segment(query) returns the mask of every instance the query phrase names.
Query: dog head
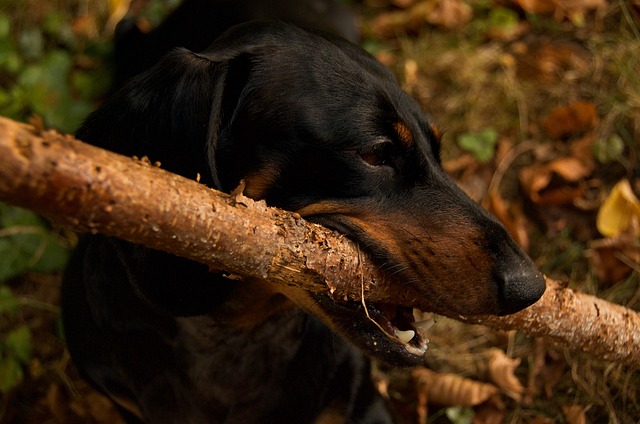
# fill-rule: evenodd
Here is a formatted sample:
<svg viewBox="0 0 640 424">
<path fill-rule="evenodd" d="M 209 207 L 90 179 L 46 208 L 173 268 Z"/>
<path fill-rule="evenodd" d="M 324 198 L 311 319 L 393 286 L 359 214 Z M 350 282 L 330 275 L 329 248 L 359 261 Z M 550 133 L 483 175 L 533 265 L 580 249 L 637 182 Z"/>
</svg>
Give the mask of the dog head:
<svg viewBox="0 0 640 424">
<path fill-rule="evenodd" d="M 440 135 L 413 99 L 401 90 L 390 72 L 364 51 L 344 40 L 307 32 L 285 24 L 253 23 L 234 27 L 203 53 L 175 50 L 152 69 L 132 81 L 103 107 L 78 134 L 80 138 L 128 155 L 148 156 L 152 161 L 161 161 L 163 168 L 194 179 L 198 173 L 205 184 L 229 192 L 244 179 L 246 195 L 301 214 L 305 218 L 337 230 L 358 243 L 400 291 L 429 299 L 435 312 L 464 315 L 513 313 L 535 302 L 545 290 L 544 279 L 527 256 L 515 244 L 500 223 L 469 199 L 445 173 L 439 163 Z M 421 323 L 415 323 L 411 309 L 390 299 L 389 304 L 364 307 L 358 303 L 334 303 L 329 297 L 297 292 L 288 295 L 367 352 L 395 364 L 418 363 L 427 346 Z"/>
</svg>

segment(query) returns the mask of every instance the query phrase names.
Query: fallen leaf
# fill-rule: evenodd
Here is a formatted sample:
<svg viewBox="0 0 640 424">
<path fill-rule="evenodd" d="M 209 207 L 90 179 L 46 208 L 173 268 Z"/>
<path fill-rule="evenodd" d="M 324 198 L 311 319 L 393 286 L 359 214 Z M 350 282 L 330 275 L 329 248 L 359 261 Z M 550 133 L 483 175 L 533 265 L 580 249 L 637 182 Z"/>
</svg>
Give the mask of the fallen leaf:
<svg viewBox="0 0 640 424">
<path fill-rule="evenodd" d="M 526 227 L 526 219 L 521 210 L 509 205 L 505 202 L 497 191 L 488 193 L 487 200 L 487 204 L 483 204 L 491 213 L 497 217 L 499 221 L 503 224 L 511 236 L 522 249 L 527 253 L 529 246 L 529 236 Z"/>
<path fill-rule="evenodd" d="M 620 281 L 631 273 L 634 269 L 640 272 L 640 247 L 637 236 L 625 233 L 614 237 L 591 241 L 589 243 L 588 255 L 593 263 L 594 269 L 599 281 L 607 285 L 612 285 Z"/>
<path fill-rule="evenodd" d="M 547 399 L 553 398 L 554 388 L 559 382 L 564 379 L 567 366 L 566 362 L 561 355 L 549 350 L 547 344 L 543 338 L 535 339 L 534 356 L 530 371 L 529 389 L 527 395 L 526 403 L 530 404 L 541 391 Z"/>
<path fill-rule="evenodd" d="M 515 3 L 521 7 L 525 11 L 529 13 L 540 14 L 549 14 L 553 13 L 556 9 L 556 1 L 552 0 L 515 0 Z"/>
<path fill-rule="evenodd" d="M 575 405 L 566 405 L 562 407 L 563 413 L 565 417 L 567 424 L 586 424 L 586 418 L 584 409 L 582 406 L 573 404 Z"/>
<path fill-rule="evenodd" d="M 426 14 L 426 19 L 430 24 L 448 29 L 454 29 L 462 27 L 472 19 L 473 15 L 471 7 L 463 1 L 457 0 L 441 0 L 437 3 L 436 7 Z"/>
<path fill-rule="evenodd" d="M 89 15 L 84 15 L 82 16 L 76 17 L 72 23 L 72 29 L 75 34 L 86 38 L 90 39 L 98 37 L 99 33 L 98 25 L 95 16 Z"/>
<path fill-rule="evenodd" d="M 44 403 L 50 412 L 52 418 L 58 422 L 64 422 L 68 421 L 68 417 L 66 409 L 64 406 L 66 403 L 66 399 L 63 399 L 59 385 L 54 383 L 50 385 L 44 397 L 40 402 Z"/>
<path fill-rule="evenodd" d="M 494 385 L 473 380 L 456 375 L 439 373 L 423 368 L 419 368 L 412 371 L 412 376 L 416 384 L 418 393 L 423 392 L 430 403 L 446 406 L 460 406 L 465 407 L 477 405 L 486 401 L 493 395 L 499 393 L 499 389 Z"/>
<path fill-rule="evenodd" d="M 577 175 L 583 175 L 587 168 L 579 167 L 571 158 L 562 158 L 548 163 L 536 163 L 521 170 L 519 174 L 519 179 L 524 190 L 532 202 L 541 205 L 559 206 L 566 205 L 574 205 L 577 200 L 583 197 L 590 184 L 579 178 L 577 184 L 573 184 Z M 563 175 L 572 178 L 568 181 L 562 178 Z"/>
<path fill-rule="evenodd" d="M 567 18 L 577 25 L 583 24 L 585 16 L 589 11 L 603 7 L 607 4 L 605 0 L 515 0 L 515 3 L 519 5 L 526 13 L 536 14 L 553 15 L 556 20 L 561 21 Z"/>
<path fill-rule="evenodd" d="M 587 13 L 593 10 L 608 6 L 606 0 L 556 0 L 557 4 L 557 7 L 554 13 L 554 18 L 559 21 L 568 18 L 573 23 L 578 26 L 583 26 L 585 17 Z"/>
<path fill-rule="evenodd" d="M 624 232 L 633 226 L 640 228 L 640 202 L 634 193 L 628 179 L 623 179 L 616 184 L 612 189 L 610 193 L 601 206 L 598 212 L 596 223 L 599 232 L 603 235 L 609 237 L 615 236 Z M 640 236 L 637 230 L 633 235 Z"/>
<path fill-rule="evenodd" d="M 382 37 L 394 37 L 400 33 L 417 34 L 425 24 L 429 24 L 447 29 L 455 29 L 464 25 L 470 21 L 472 17 L 472 11 L 469 5 L 461 0 L 421 0 L 408 8 L 380 14 L 373 21 L 371 27 L 373 32 Z"/>
<path fill-rule="evenodd" d="M 497 395 L 493 395 L 485 402 L 474 408 L 475 412 L 472 421 L 473 424 L 502 424 L 505 419 L 505 410 L 506 410 L 503 400 Z"/>
<path fill-rule="evenodd" d="M 591 61 L 588 56 L 588 52 L 581 46 L 574 43 L 553 41 L 542 43 L 531 48 L 523 43 L 517 45 L 519 49 L 515 52 L 518 58 L 517 65 L 517 75 L 523 78 L 534 79 L 539 81 L 548 83 L 563 80 L 567 80 L 569 77 L 576 78 L 589 72 Z"/>
<path fill-rule="evenodd" d="M 596 108 L 593 103 L 584 101 L 577 101 L 567 105 L 559 106 L 553 109 L 542 122 L 542 126 L 545 132 L 551 137 L 555 139 L 559 139 L 583 133 L 592 129 L 596 126 L 599 120 Z"/>
<path fill-rule="evenodd" d="M 515 370 L 521 363 L 521 358 L 509 358 L 501 349 L 491 349 L 489 357 L 487 362 L 490 376 L 492 381 L 506 394 L 514 400 L 519 401 L 526 389 L 515 375 Z"/>
<path fill-rule="evenodd" d="M 577 182 L 582 180 L 591 174 L 593 167 L 576 158 L 572 157 L 561 157 L 548 164 L 548 171 L 556 174 L 568 182 Z"/>
</svg>

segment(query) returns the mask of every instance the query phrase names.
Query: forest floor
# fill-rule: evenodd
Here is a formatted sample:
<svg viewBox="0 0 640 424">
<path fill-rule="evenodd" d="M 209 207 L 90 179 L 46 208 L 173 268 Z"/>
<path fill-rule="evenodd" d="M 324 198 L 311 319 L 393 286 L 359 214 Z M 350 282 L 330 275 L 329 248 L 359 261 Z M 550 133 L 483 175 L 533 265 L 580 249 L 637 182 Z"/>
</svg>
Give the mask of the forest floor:
<svg viewBox="0 0 640 424">
<path fill-rule="evenodd" d="M 497 215 L 544 273 L 577 289 L 639 311 L 640 303 L 640 2 L 634 0 L 366 0 L 353 5 L 359 12 L 364 47 L 395 72 L 402 86 L 418 100 L 444 133 L 443 166 L 473 199 Z M 438 317 L 425 362 L 427 368 L 394 371 L 380 364 L 373 372 L 380 391 L 388 398 L 401 423 L 640 423 L 640 372 L 514 332 L 502 332 Z M 0 423 L 117 423 L 119 418 L 109 402 L 80 379 L 71 362 L 60 331 L 59 308 L 60 271 L 75 236 L 40 222 L 38 218 L 0 203 Z M 0 7 L 0 115 L 41 123 L 71 133 L 85 115 L 98 105 L 109 85 L 112 27 L 125 1 L 81 0 L 6 0 Z M 175 1 L 148 0 L 139 7 L 152 27 L 166 14 Z"/>
</svg>

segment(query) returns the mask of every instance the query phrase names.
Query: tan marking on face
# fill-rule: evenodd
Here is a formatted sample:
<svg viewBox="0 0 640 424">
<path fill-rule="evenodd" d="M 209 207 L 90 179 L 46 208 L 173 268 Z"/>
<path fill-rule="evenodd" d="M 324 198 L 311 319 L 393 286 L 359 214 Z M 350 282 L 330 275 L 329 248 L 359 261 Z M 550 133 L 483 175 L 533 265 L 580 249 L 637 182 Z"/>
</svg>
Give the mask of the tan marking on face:
<svg viewBox="0 0 640 424">
<path fill-rule="evenodd" d="M 300 216 L 305 217 L 313 215 L 330 214 L 347 214 L 350 212 L 347 205 L 345 205 L 339 202 L 327 201 L 318 201 L 320 202 L 313 203 L 296 210 L 294 211 L 300 215 Z"/>
<path fill-rule="evenodd" d="M 370 236 L 377 245 L 382 247 L 391 258 L 386 265 L 394 269 L 403 270 L 405 276 L 412 280 L 415 287 L 436 303 L 433 307 L 443 312 L 454 312 L 462 314 L 489 314 L 498 312 L 499 305 L 492 274 L 492 260 L 476 241 L 482 239 L 482 235 L 465 222 L 450 222 L 445 226 L 427 226 L 425 222 L 413 224 L 404 217 L 391 214 L 385 216 L 347 217 Z"/>
<path fill-rule="evenodd" d="M 412 145 L 414 140 L 413 135 L 407 126 L 403 122 L 399 121 L 394 124 L 394 128 L 402 144 L 408 147 Z"/>
<path fill-rule="evenodd" d="M 278 170 L 272 167 L 264 167 L 251 173 L 244 178 L 245 186 L 243 194 L 255 200 L 263 199 L 267 194 L 270 188 L 272 187 L 279 175 Z"/>
</svg>

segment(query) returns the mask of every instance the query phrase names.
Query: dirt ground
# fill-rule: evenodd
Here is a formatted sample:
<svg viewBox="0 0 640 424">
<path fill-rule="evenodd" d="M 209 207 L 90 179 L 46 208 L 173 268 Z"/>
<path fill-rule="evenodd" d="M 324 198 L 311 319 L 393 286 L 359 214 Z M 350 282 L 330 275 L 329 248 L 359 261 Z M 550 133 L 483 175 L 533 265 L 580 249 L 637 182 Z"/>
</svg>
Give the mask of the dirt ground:
<svg viewBox="0 0 640 424">
<path fill-rule="evenodd" d="M 444 134 L 443 166 L 473 198 L 499 217 L 544 273 L 575 288 L 638 311 L 640 307 L 640 23 L 639 1 L 577 0 L 366 0 L 352 4 L 358 10 L 363 36 L 362 45 L 395 72 L 402 86 L 432 115 Z M 373 373 L 379 389 L 388 399 L 401 423 L 640 423 L 640 372 L 514 332 L 502 332 L 438 317 L 424 368 L 397 371 L 378 364 Z M 24 324 L 30 329 L 30 354 L 15 385 L 5 388 L 0 399 L 0 423 L 119 423 L 119 419 L 111 404 L 79 378 L 61 337 L 59 315 L 60 272 L 29 272 L 1 282 L 21 304 L 17 314 L 4 314 L 0 303 L 0 360 L 11 354 L 5 347 L 7 334 Z M 99 68 L 105 56 L 87 48 L 93 42 L 108 43 L 111 25 L 124 1 L 107 2 L 95 0 L 10 1 L 0 9 L 12 26 L 7 35 L 18 41 L 6 48 L 0 41 L 0 113 L 26 120 L 35 113 L 49 119 L 34 100 L 15 110 L 4 104 L 24 82 L 7 64 L 15 52 L 22 63 L 39 63 L 46 53 L 30 57 L 24 47 L 25 29 L 37 28 L 57 10 L 67 10 L 61 17 L 76 42 L 63 42 L 42 29 L 43 50 L 56 49 L 69 55 L 72 70 Z M 135 3 L 151 26 L 168 11 L 172 2 L 149 1 Z M 89 96 L 96 105 L 101 95 L 92 92 Z M 79 86 L 69 88 L 72 100 Z"/>
</svg>

